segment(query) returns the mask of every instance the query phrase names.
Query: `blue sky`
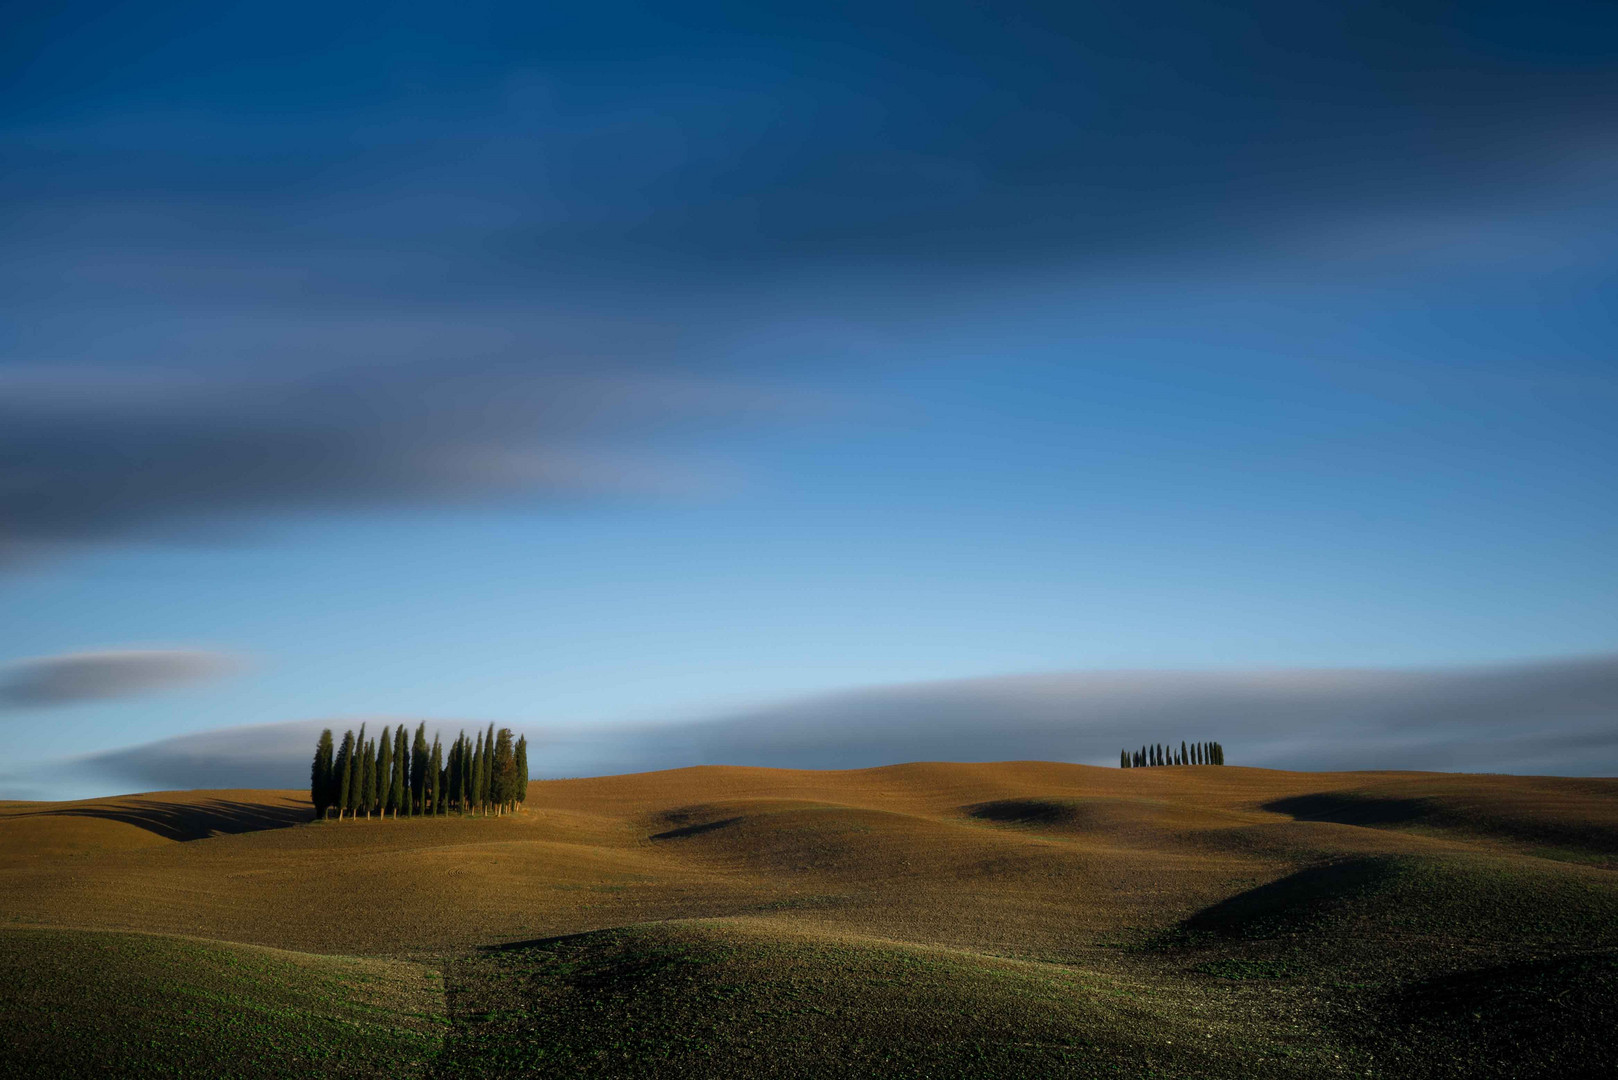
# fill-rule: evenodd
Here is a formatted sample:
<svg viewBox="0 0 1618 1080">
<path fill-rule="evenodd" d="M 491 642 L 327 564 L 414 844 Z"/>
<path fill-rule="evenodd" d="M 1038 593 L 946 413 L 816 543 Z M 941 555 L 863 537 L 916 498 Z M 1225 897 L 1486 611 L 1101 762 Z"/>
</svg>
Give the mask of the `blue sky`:
<svg viewBox="0 0 1618 1080">
<path fill-rule="evenodd" d="M 241 658 L 227 674 L 7 706 L 20 765 L 237 725 L 381 715 L 582 726 L 697 719 L 852 687 L 1090 669 L 1439 668 L 1609 654 L 1618 649 L 1618 382 L 1613 363 L 1618 211 L 1618 17 L 1606 6 L 1287 4 L 1039 6 L 597 7 L 561 16 L 518 6 L 403 6 L 378 19 L 302 5 L 66 7 L 19 27 L 0 52 L 0 283 L 11 298 L 0 325 L 0 664 L 107 651 L 192 650 Z"/>
</svg>

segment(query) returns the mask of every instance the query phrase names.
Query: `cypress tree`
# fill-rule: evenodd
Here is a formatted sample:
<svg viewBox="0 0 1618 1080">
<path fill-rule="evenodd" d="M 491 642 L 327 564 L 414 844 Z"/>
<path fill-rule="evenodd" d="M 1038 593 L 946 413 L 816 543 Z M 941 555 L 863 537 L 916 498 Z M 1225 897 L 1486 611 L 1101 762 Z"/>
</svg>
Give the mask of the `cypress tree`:
<svg viewBox="0 0 1618 1080">
<path fill-rule="evenodd" d="M 1182 740 L 1180 745 L 1179 758 L 1179 764 L 1183 765 L 1188 763 L 1188 750 L 1186 742 Z"/>
<path fill-rule="evenodd" d="M 458 738 L 456 745 L 456 793 L 458 810 L 463 816 L 466 812 L 470 786 L 468 769 L 469 765 L 465 733 L 463 729 Z"/>
<path fill-rule="evenodd" d="M 369 769 L 368 742 L 364 739 L 362 725 L 362 734 L 356 737 L 352 786 L 350 791 L 349 808 L 351 817 L 357 818 L 366 811 L 366 780 Z"/>
<path fill-rule="evenodd" d="M 354 808 L 357 814 L 363 807 L 369 815 L 369 808 L 365 806 L 366 793 L 365 788 L 366 762 L 374 759 L 374 740 L 368 741 L 365 736 L 365 725 L 362 724 L 356 739 L 356 766 L 355 773 L 356 795 Z"/>
<path fill-rule="evenodd" d="M 316 820 L 323 818 L 330 804 L 333 766 L 333 737 L 330 729 L 325 729 L 319 738 L 311 767 L 310 793 Z"/>
<path fill-rule="evenodd" d="M 458 737 L 450 746 L 446 756 L 447 792 L 447 801 L 452 802 L 459 806 L 462 791 L 460 767 L 461 757 L 460 747 L 461 739 Z"/>
<path fill-rule="evenodd" d="M 488 800 L 498 813 L 502 813 L 515 799 L 516 768 L 512 734 L 509 728 L 501 728 L 496 739 L 495 748 L 491 755 L 490 795 Z"/>
<path fill-rule="evenodd" d="M 340 821 L 347 806 L 352 782 L 354 747 L 354 737 L 351 729 L 345 735 L 334 769 L 338 776 L 338 798 L 336 804 Z"/>
<path fill-rule="evenodd" d="M 377 771 L 374 753 L 368 751 L 363 758 L 365 773 L 362 800 L 367 820 L 371 817 L 374 810 L 378 810 L 377 795 Z"/>
<path fill-rule="evenodd" d="M 364 771 L 365 773 L 364 759 L 366 752 L 364 733 L 364 725 L 362 724 L 355 742 L 354 754 L 353 779 L 349 789 L 346 805 L 351 817 L 357 816 L 363 795 Z"/>
<path fill-rule="evenodd" d="M 516 800 L 518 804 L 525 804 L 530 775 L 527 757 L 527 750 L 526 735 L 518 738 L 516 746 Z"/>
<path fill-rule="evenodd" d="M 437 813 L 447 815 L 451 788 L 450 779 L 452 774 L 448 768 L 440 768 L 438 790 L 440 794 L 437 803 Z"/>
<path fill-rule="evenodd" d="M 408 731 L 404 724 L 399 724 L 396 730 L 393 753 L 394 764 L 393 775 L 389 778 L 390 790 L 396 795 L 395 808 L 395 816 L 409 816 L 410 812 L 409 772 L 410 766 Z"/>
<path fill-rule="evenodd" d="M 458 739 L 450 744 L 445 753 L 444 769 L 445 773 L 444 782 L 444 799 L 446 810 L 453 803 L 457 796 L 458 784 Z"/>
<path fill-rule="evenodd" d="M 495 738 L 494 725 L 491 721 L 484 743 L 483 782 L 480 792 L 481 801 L 485 807 L 485 813 L 492 802 L 492 788 L 494 765 L 494 748 Z"/>
<path fill-rule="evenodd" d="M 483 749 L 482 744 L 483 740 L 481 730 L 477 736 L 477 740 L 471 756 L 471 771 L 469 781 L 471 803 L 475 807 L 481 807 L 482 775 Z"/>
<path fill-rule="evenodd" d="M 429 758 L 428 777 L 428 785 L 430 790 L 431 812 L 435 814 L 442 814 L 444 810 L 443 762 L 441 745 L 439 735 L 435 732 Z"/>
<path fill-rule="evenodd" d="M 389 729 L 385 726 L 381 735 L 372 741 L 372 748 L 369 754 L 373 767 L 376 780 L 373 796 L 376 812 L 379 819 L 385 815 L 388 788 L 387 773 L 387 765 L 384 760 L 389 743 Z"/>
<path fill-rule="evenodd" d="M 437 743 L 435 738 L 433 743 L 429 744 L 423 756 L 425 763 L 423 770 L 421 813 L 426 814 L 434 813 L 435 792 L 437 777 L 436 766 L 437 762 L 436 755 Z"/>
<path fill-rule="evenodd" d="M 408 734 L 405 725 L 400 724 L 396 730 L 394 749 L 394 765 L 391 781 L 391 788 L 394 800 L 396 816 L 409 816 L 411 812 L 410 793 L 408 784 L 410 761 L 409 757 Z"/>
<path fill-rule="evenodd" d="M 426 799 L 427 794 L 426 779 L 430 749 L 425 736 L 425 722 L 420 722 L 416 731 L 411 750 L 409 779 L 413 812 L 419 814 L 427 811 Z"/>
</svg>

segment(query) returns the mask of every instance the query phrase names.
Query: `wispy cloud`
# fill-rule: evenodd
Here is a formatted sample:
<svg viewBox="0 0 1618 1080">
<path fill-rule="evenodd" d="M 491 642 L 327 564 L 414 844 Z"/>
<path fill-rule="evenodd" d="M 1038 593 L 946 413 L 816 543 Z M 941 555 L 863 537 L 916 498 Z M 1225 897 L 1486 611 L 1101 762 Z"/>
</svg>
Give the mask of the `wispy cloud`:
<svg viewBox="0 0 1618 1080">
<path fill-rule="evenodd" d="M 857 690 L 708 719 L 627 726 L 523 726 L 535 746 L 531 756 L 537 776 L 576 776 L 713 764 L 809 768 L 855 768 L 918 760 L 982 761 L 1038 758 L 1113 765 L 1121 748 L 1157 741 L 1219 739 L 1235 764 L 1306 770 L 1418 769 L 1583 775 L 1618 775 L 1618 655 L 1497 667 L 1430 671 L 1320 670 L 1225 672 L 1100 672 L 1010 676 Z M 357 726 L 358 720 L 299 722 L 206 732 L 98 755 L 78 763 L 88 782 L 127 789 L 226 786 L 298 787 L 306 781 L 307 759 L 321 726 Z M 427 726 L 459 731 L 460 721 Z"/>
<path fill-rule="evenodd" d="M 0 708 L 37 708 L 124 697 L 186 685 L 224 676 L 242 665 L 238 658 L 215 651 L 172 650 L 126 650 L 85 652 L 27 659 L 0 671 Z"/>
</svg>

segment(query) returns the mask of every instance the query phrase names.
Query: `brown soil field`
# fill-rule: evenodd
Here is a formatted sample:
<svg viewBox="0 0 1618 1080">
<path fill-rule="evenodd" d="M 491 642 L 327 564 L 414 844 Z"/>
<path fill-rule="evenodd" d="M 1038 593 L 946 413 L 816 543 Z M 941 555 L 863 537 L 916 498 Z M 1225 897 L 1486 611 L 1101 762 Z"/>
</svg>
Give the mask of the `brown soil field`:
<svg viewBox="0 0 1618 1080">
<path fill-rule="evenodd" d="M 921 763 L 846 772 L 709 767 L 593 779 L 532 781 L 525 810 L 505 817 L 313 822 L 306 794 L 287 791 L 186 791 L 57 803 L 0 803 L 0 927 L 179 935 L 221 943 L 433 965 L 476 988 L 489 949 L 565 939 L 594 943 L 589 934 L 664 923 L 686 943 L 724 939 L 741 972 L 762 971 L 763 942 L 817 942 L 887 970 L 871 950 L 929 950 L 916 964 L 1034 964 L 1039 976 L 1122 981 L 1215 1028 L 1309 1029 L 1337 1056 L 1274 1054 L 1242 1075 L 1387 1075 L 1372 1049 L 1416 1031 L 1400 1003 L 1445 978 L 1519 979 L 1513 966 L 1595 960 L 1596 974 L 1577 984 L 1596 996 L 1572 1022 L 1608 1015 L 1607 965 L 1618 942 L 1618 780 L 1379 772 L 1316 774 L 1217 766 L 1109 769 L 1045 762 Z M 1470 1073 L 1460 1027 L 1409 1042 L 1440 1047 Z M 1223 1075 L 1206 1061 L 1164 1059 L 1155 1075 Z M 1470 1075 L 1418 1056 L 1404 1061 L 1405 1075 Z M 465 1047 L 473 1027 L 458 1026 L 460 1075 L 480 1075 Z M 1557 1045 L 1545 1060 L 1563 1063 L 1597 1051 Z M 709 1075 L 701 1067 L 668 1065 L 665 1075 Z"/>
</svg>

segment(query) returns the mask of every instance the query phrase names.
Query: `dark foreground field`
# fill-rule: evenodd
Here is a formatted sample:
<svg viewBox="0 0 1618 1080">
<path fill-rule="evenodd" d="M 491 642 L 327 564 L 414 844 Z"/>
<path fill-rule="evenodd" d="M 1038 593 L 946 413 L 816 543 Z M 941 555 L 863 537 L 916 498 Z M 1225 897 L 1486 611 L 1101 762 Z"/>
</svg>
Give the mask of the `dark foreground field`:
<svg viewBox="0 0 1618 1080">
<path fill-rule="evenodd" d="M 70 803 L 0 805 L 0 1076 L 1088 1077 L 1560 1077 L 1618 1073 L 1618 781 L 1397 773 L 1301 774 L 1218 766 L 1109 770 L 1044 762 L 982 765 L 919 764 L 843 773 L 713 768 L 531 785 L 527 811 L 511 818 L 308 823 L 308 802 L 290 792 L 179 792 Z"/>
</svg>

